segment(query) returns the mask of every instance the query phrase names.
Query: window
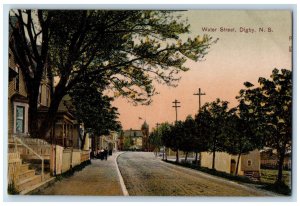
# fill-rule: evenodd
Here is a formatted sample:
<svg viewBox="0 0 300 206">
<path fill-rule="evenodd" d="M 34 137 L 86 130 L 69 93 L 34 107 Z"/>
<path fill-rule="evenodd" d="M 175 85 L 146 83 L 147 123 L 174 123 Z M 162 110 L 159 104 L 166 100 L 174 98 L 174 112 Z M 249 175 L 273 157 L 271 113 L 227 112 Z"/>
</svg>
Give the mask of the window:
<svg viewBox="0 0 300 206">
<path fill-rule="evenodd" d="M 248 160 L 247 163 L 248 166 L 251 166 L 252 165 L 252 161 L 250 160 Z"/>
<path fill-rule="evenodd" d="M 25 108 L 22 106 L 17 106 L 16 109 L 16 132 L 19 133 L 24 133 L 24 126 L 25 116 L 24 118 L 25 114 Z"/>
</svg>

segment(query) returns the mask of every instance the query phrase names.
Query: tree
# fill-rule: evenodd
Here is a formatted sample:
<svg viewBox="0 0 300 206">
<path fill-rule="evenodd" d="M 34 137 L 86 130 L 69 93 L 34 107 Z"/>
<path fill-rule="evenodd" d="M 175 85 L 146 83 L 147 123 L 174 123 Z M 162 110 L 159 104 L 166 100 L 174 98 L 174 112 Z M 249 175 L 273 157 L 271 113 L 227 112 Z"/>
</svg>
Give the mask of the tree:
<svg viewBox="0 0 300 206">
<path fill-rule="evenodd" d="M 160 128 L 155 128 L 157 129 L 153 129 L 155 130 L 151 132 L 149 136 L 149 143 L 154 150 L 157 156 L 157 150 L 158 152 L 162 144 L 161 139 L 161 130 L 158 129 Z"/>
<path fill-rule="evenodd" d="M 185 152 L 185 161 L 187 161 L 187 156 L 189 152 L 194 151 L 193 149 L 195 148 L 194 145 L 196 142 L 196 138 L 197 132 L 196 134 L 197 127 L 196 129 L 196 124 L 193 118 L 189 115 L 183 123 L 183 134 L 181 137 L 182 140 L 180 141 L 182 142 L 179 148 L 184 152 Z M 195 161 L 197 161 L 196 159 Z"/>
<path fill-rule="evenodd" d="M 164 123 L 160 125 L 161 131 L 161 140 L 163 145 L 168 148 L 171 148 L 172 142 L 172 135 L 171 131 L 173 127 L 174 126 L 170 124 L 166 122 L 167 123 Z M 165 154 L 165 157 L 167 161 L 167 154 Z"/>
<path fill-rule="evenodd" d="M 10 21 L 12 32 L 9 45 L 25 77 L 25 82 L 29 92 L 28 96 L 30 109 L 29 113 L 30 131 L 33 136 L 44 136 L 50 128 L 55 117 L 61 99 L 71 90 L 74 85 L 79 84 L 88 76 L 91 81 L 106 79 L 110 82 L 109 89 L 114 90 L 116 96 L 122 95 L 137 103 L 147 104 L 151 101 L 150 97 L 156 93 L 152 83 L 156 81 L 172 86 L 180 79 L 178 75 L 179 72 L 189 70 L 184 65 L 187 59 L 200 60 L 206 55 L 210 46 L 214 41 L 208 36 L 189 38 L 185 41 L 179 36 L 189 32 L 189 26 L 179 18 L 176 12 L 166 11 L 143 11 L 83 10 L 79 11 L 69 10 L 65 11 L 49 10 L 19 10 L 11 11 L 17 19 L 17 25 Z M 52 95 L 49 111 L 44 121 L 38 129 L 35 123 L 37 116 L 37 102 L 41 77 L 46 67 L 51 68 L 52 75 L 59 77 L 59 81 Z"/>
<path fill-rule="evenodd" d="M 243 99 L 250 109 L 248 111 L 258 123 L 256 124 L 257 130 L 255 131 L 263 137 L 265 146 L 270 147 L 277 150 L 278 162 L 278 173 L 276 183 L 283 183 L 282 176 L 284 158 L 287 151 L 291 149 L 292 139 L 292 71 L 284 69 L 278 70 L 279 69 L 274 69 L 269 79 L 260 77 L 258 81 L 259 85 L 257 88 L 253 88 L 253 84 L 249 82 L 245 82 L 246 89 L 240 91 L 240 99 Z"/>
<path fill-rule="evenodd" d="M 206 103 L 201 109 L 201 113 L 198 116 L 198 122 L 200 122 L 201 133 L 200 134 L 204 135 L 208 140 L 208 151 L 213 152 L 212 169 L 215 169 L 215 152 L 219 151 L 223 151 L 225 150 L 224 145 L 224 140 L 225 136 L 223 132 L 223 127 L 226 121 L 226 120 L 228 113 L 228 102 L 226 101 L 222 101 L 218 98 L 217 100 L 210 103 Z"/>
<path fill-rule="evenodd" d="M 195 134 L 195 138 L 193 142 L 192 148 L 195 153 L 196 153 L 195 161 L 197 164 L 197 155 L 199 152 L 199 164 L 201 167 L 201 152 L 205 152 L 209 150 L 209 146 L 210 134 L 211 130 L 210 129 L 210 125 L 211 117 L 209 113 L 207 112 L 203 112 L 203 110 L 201 110 L 201 112 L 196 115 L 195 118 L 196 127 Z"/>
<path fill-rule="evenodd" d="M 262 140 L 259 135 L 255 134 L 255 127 L 256 123 L 254 119 L 249 115 L 247 106 L 242 99 L 236 109 L 235 107 L 228 112 L 227 120 L 224 126 L 224 133 L 225 137 L 224 140 L 225 151 L 230 154 L 234 155 L 238 155 L 237 163 L 236 166 L 235 175 L 238 175 L 238 170 L 240 159 L 242 154 L 246 154 L 255 149 L 262 147 Z"/>
<path fill-rule="evenodd" d="M 92 133 L 97 136 L 104 135 L 108 135 L 112 131 L 119 131 L 121 128 L 121 124 L 117 120 L 118 117 L 117 108 L 111 106 L 111 102 L 113 99 L 107 96 L 103 95 L 103 91 L 104 85 L 102 85 L 102 88 L 98 88 L 98 90 L 92 85 L 81 84 L 73 87 L 70 92 L 70 96 L 72 100 L 71 108 L 69 105 L 69 108 L 75 115 L 78 121 L 83 122 L 86 131 L 80 141 L 85 142 L 87 132 Z M 82 148 L 84 146 L 82 143 Z"/>
<path fill-rule="evenodd" d="M 182 121 L 176 121 L 174 126 L 172 127 L 171 128 L 171 145 L 170 145 L 172 150 L 175 151 L 176 151 L 176 161 L 178 164 L 179 160 L 179 149 L 180 149 L 182 144 L 184 144 L 184 138 L 185 134 L 184 125 Z"/>
</svg>

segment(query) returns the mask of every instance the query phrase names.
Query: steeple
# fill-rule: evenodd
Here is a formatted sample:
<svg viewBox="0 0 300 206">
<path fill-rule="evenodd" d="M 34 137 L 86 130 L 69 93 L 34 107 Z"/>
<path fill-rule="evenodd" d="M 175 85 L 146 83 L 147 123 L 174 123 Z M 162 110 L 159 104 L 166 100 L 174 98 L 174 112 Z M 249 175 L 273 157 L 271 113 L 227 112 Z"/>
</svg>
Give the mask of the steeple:
<svg viewBox="0 0 300 206">
<path fill-rule="evenodd" d="M 146 122 L 145 120 L 141 128 L 141 130 L 148 130 L 149 128 L 149 126 Z"/>
</svg>

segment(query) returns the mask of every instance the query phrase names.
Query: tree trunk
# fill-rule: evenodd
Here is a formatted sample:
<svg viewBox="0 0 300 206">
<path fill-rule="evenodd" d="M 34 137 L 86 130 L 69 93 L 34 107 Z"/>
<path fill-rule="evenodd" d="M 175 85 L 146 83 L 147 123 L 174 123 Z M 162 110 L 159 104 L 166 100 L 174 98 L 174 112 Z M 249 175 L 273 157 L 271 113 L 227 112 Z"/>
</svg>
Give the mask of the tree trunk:
<svg viewBox="0 0 300 206">
<path fill-rule="evenodd" d="M 29 103 L 28 116 L 29 132 L 32 138 L 43 138 L 39 136 L 38 135 L 38 130 L 39 126 L 38 121 L 39 120 L 38 113 L 38 102 L 39 90 L 41 79 L 39 76 L 31 80 L 33 82 L 28 82 L 26 85 L 28 90 L 27 94 L 28 94 Z M 41 70 L 44 68 L 36 68 Z"/>
<path fill-rule="evenodd" d="M 198 153 L 196 151 L 195 154 L 196 152 L 195 159 L 195 164 L 197 164 L 198 157 Z"/>
<path fill-rule="evenodd" d="M 34 100 L 33 99 L 29 99 L 29 103 L 28 116 L 29 132 L 31 137 L 34 138 L 39 138 L 38 133 L 38 126 L 39 128 L 38 121 L 38 117 L 37 104 L 32 102 L 34 102 Z"/>
<path fill-rule="evenodd" d="M 215 170 L 215 151 L 213 151 L 213 158 L 212 165 L 212 169 Z"/>
<path fill-rule="evenodd" d="M 216 136 L 215 134 L 213 141 L 213 156 L 212 165 L 212 169 L 215 170 L 215 159 L 216 145 Z"/>
<path fill-rule="evenodd" d="M 82 139 L 81 150 L 83 150 L 85 145 L 85 142 L 87 134 L 85 131 L 83 138 Z"/>
<path fill-rule="evenodd" d="M 165 159 L 167 162 L 167 153 L 165 149 Z"/>
<path fill-rule="evenodd" d="M 201 152 L 199 152 L 199 164 L 200 168 L 202 163 L 200 162 L 202 161 Z"/>
<path fill-rule="evenodd" d="M 186 151 L 185 156 L 185 162 L 187 162 L 188 151 L 187 153 Z"/>
<path fill-rule="evenodd" d="M 280 150 L 277 150 L 278 154 L 278 173 L 276 182 L 279 183 L 283 182 L 282 176 L 283 178 L 283 166 L 284 162 L 285 150 L 284 150 L 280 152 L 278 151 Z"/>
<path fill-rule="evenodd" d="M 52 125 L 55 120 L 57 111 L 60 103 L 62 99 L 65 94 L 64 89 L 58 86 L 56 89 L 54 95 L 53 93 L 53 98 L 51 101 L 51 103 L 45 119 L 43 119 L 42 123 L 39 128 L 38 135 L 43 138 L 44 137 L 46 136 Z"/>
<path fill-rule="evenodd" d="M 237 176 L 238 175 L 239 161 L 240 163 L 241 151 L 238 155 L 238 160 L 237 161 L 235 175 Z"/>
<path fill-rule="evenodd" d="M 178 164 L 179 160 L 179 153 L 178 155 L 179 151 L 177 148 L 176 153 L 176 161 Z"/>
</svg>

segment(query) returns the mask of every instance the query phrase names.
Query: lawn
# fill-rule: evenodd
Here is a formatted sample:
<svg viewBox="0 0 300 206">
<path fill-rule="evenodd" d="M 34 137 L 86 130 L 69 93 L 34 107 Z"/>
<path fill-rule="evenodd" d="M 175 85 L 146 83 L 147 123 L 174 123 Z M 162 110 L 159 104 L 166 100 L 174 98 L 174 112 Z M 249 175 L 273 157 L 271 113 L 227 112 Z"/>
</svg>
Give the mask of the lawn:
<svg viewBox="0 0 300 206">
<path fill-rule="evenodd" d="M 261 182 L 268 183 L 274 183 L 276 180 L 277 175 L 278 171 L 277 170 L 265 169 L 261 169 Z M 286 185 L 287 184 L 291 189 L 291 171 L 285 171 L 284 169 L 283 174 L 283 179 Z"/>
</svg>

